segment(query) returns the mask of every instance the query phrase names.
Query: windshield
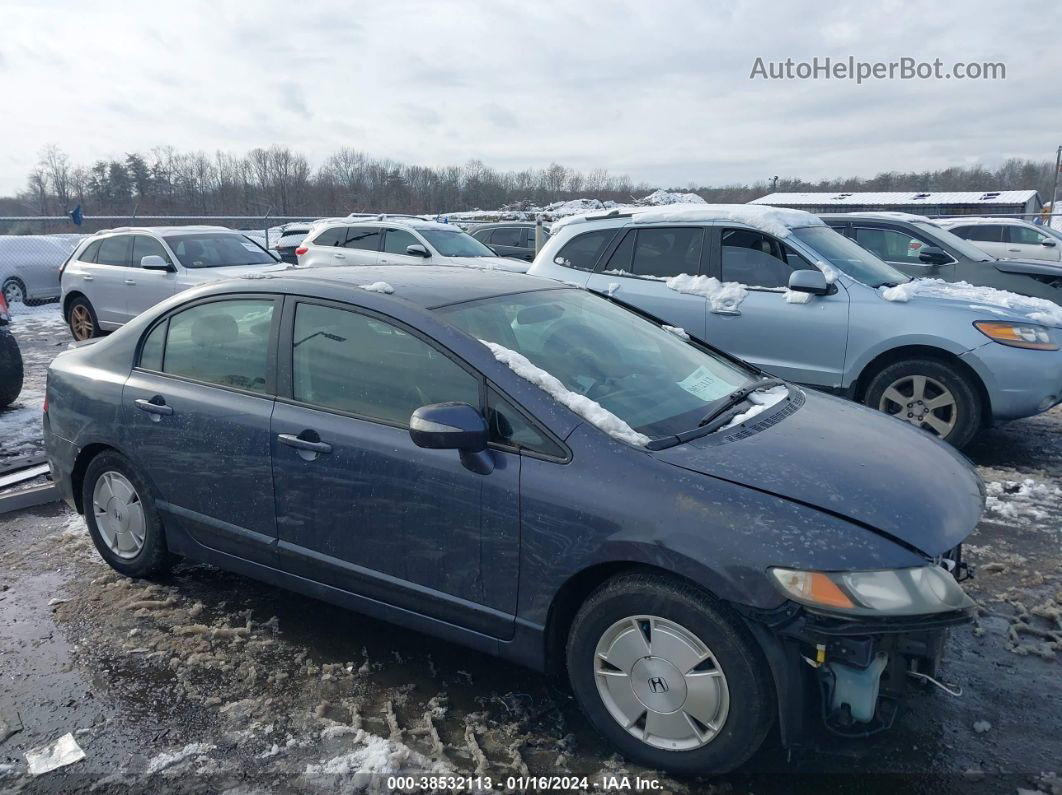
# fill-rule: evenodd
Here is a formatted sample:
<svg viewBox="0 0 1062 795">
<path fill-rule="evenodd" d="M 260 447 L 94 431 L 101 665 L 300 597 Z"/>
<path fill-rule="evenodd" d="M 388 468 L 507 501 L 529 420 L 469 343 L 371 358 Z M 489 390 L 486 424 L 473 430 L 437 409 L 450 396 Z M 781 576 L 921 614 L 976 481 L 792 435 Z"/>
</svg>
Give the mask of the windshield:
<svg viewBox="0 0 1062 795">
<path fill-rule="evenodd" d="M 875 288 L 885 285 L 892 285 L 908 282 L 909 278 L 848 238 L 826 226 L 810 226 L 791 229 L 792 236 L 809 246 L 822 259 L 858 281 Z"/>
<path fill-rule="evenodd" d="M 639 432 L 651 437 L 669 436 L 696 428 L 711 404 L 757 377 L 756 373 L 690 342 L 650 321 L 603 298 L 577 290 L 561 289 L 495 297 L 437 309 L 449 322 L 474 337 L 515 351 L 560 381 L 566 389 L 596 402 Z"/>
<path fill-rule="evenodd" d="M 169 235 L 164 238 L 182 265 L 187 268 L 205 268 L 231 266 L 275 264 L 274 258 L 260 246 L 242 235 L 219 233 Z"/>
<path fill-rule="evenodd" d="M 493 257 L 497 256 L 490 248 L 461 230 L 453 230 L 420 229 L 416 230 L 443 256 L 452 257 Z"/>
<path fill-rule="evenodd" d="M 935 237 L 936 241 L 944 244 L 958 251 L 962 256 L 975 261 L 991 261 L 995 259 L 972 243 L 930 222 L 917 221 L 912 224 Z"/>
</svg>

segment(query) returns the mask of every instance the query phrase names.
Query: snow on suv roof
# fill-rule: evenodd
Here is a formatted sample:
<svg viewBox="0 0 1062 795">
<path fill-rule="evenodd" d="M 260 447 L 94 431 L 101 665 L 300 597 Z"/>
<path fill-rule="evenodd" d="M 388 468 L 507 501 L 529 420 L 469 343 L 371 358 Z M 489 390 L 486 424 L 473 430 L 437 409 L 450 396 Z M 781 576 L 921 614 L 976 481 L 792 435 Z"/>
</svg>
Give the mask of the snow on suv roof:
<svg viewBox="0 0 1062 795">
<path fill-rule="evenodd" d="M 732 221 L 741 223 L 769 234 L 783 238 L 789 235 L 792 228 L 824 225 L 823 221 L 807 211 L 759 205 L 739 204 L 695 204 L 691 203 L 632 209 L 622 213 L 614 211 L 606 215 L 586 215 L 572 216 L 555 221 L 550 233 L 555 235 L 559 230 L 568 225 L 596 221 L 620 220 L 629 217 L 632 224 Z"/>
<path fill-rule="evenodd" d="M 312 223 L 314 229 L 324 225 L 346 225 L 350 226 L 365 225 L 377 225 L 384 224 L 394 226 L 403 226 L 421 230 L 464 231 L 455 224 L 442 223 L 413 216 L 378 214 L 380 215 L 320 219 Z"/>
<path fill-rule="evenodd" d="M 100 230 L 92 235 L 93 236 L 116 233 L 143 233 L 159 235 L 211 232 L 242 234 L 236 230 L 224 226 L 204 225 L 183 225 L 181 226 L 125 226 Z"/>
<path fill-rule="evenodd" d="M 891 220 L 910 222 L 927 222 L 931 223 L 933 220 L 926 216 L 896 211 L 862 211 L 864 212 L 838 213 L 825 213 L 821 214 L 823 217 L 842 218 L 850 217 L 855 218 Z"/>
<path fill-rule="evenodd" d="M 969 217 L 963 216 L 961 217 L 941 218 L 933 219 L 933 223 L 943 227 L 957 225 L 1003 224 L 1007 224 L 1037 226 L 1022 218 L 994 217 Z"/>
</svg>

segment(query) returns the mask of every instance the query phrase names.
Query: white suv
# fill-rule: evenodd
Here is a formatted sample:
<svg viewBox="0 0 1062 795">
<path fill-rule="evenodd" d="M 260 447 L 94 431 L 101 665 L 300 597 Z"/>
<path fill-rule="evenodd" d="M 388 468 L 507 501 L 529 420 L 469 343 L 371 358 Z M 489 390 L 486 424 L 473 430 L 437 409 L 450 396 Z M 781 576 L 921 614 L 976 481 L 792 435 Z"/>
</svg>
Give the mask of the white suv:
<svg viewBox="0 0 1062 795">
<path fill-rule="evenodd" d="M 317 222 L 296 252 L 299 266 L 306 267 L 350 265 L 399 265 L 422 264 L 489 268 L 517 272 L 527 272 L 528 263 L 500 257 L 492 250 L 454 225 L 439 223 L 412 217 L 379 216 L 375 221 L 332 219 Z"/>
<path fill-rule="evenodd" d="M 1033 224 L 1017 218 L 972 217 L 964 218 L 937 219 L 933 222 L 960 237 L 969 241 L 982 250 L 996 258 L 1015 259 L 1033 259 L 1054 262 L 1062 262 L 1062 233 L 1052 228 Z"/>
<path fill-rule="evenodd" d="M 63 313 L 75 339 L 84 340 L 118 328 L 143 311 L 181 291 L 205 282 L 244 275 L 253 272 L 278 268 L 277 259 L 258 244 L 240 233 L 223 227 L 201 226 L 126 227 L 102 231 L 83 240 L 60 270 Z"/>
</svg>

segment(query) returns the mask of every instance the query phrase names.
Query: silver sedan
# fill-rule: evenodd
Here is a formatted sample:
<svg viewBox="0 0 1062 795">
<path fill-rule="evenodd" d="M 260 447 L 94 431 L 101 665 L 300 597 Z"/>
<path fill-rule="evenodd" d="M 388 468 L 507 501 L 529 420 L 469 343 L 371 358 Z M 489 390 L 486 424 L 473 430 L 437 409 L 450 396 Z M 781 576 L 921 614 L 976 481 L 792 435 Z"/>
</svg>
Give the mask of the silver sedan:
<svg viewBox="0 0 1062 795">
<path fill-rule="evenodd" d="M 80 239 L 78 235 L 0 235 L 0 288 L 9 305 L 31 301 L 45 301 L 58 299 L 60 295 L 60 268 Z"/>
</svg>

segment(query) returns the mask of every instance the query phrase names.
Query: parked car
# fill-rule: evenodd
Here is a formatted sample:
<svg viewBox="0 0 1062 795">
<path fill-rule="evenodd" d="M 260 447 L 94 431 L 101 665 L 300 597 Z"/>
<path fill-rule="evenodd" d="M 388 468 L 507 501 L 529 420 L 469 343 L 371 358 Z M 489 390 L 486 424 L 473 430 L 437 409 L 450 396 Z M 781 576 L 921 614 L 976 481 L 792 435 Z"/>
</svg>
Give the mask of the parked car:
<svg viewBox="0 0 1062 795">
<path fill-rule="evenodd" d="M 280 227 L 280 236 L 272 247 L 282 261 L 291 264 L 298 264 L 298 259 L 296 251 L 313 227 L 313 222 L 293 222 Z"/>
<path fill-rule="evenodd" d="M 1048 226 L 1037 225 L 1018 218 L 965 217 L 961 218 L 933 219 L 935 224 L 968 241 L 994 258 L 1034 259 L 1058 263 L 1062 260 L 1062 233 Z"/>
<path fill-rule="evenodd" d="M 277 268 L 277 258 L 245 235 L 223 227 L 201 226 L 176 226 L 172 227 L 126 227 L 100 232 L 85 239 L 62 268 L 61 277 L 63 313 L 75 339 L 84 340 L 118 328 L 143 311 L 176 293 L 203 282 L 270 270 Z"/>
<path fill-rule="evenodd" d="M 10 329 L 10 321 L 9 308 L 2 293 L 0 293 L 0 409 L 4 408 L 16 400 L 21 391 L 24 375 L 23 362 L 18 344 Z"/>
<path fill-rule="evenodd" d="M 0 235 L 0 290 L 8 304 L 37 303 L 58 299 L 60 295 L 60 268 L 75 246 L 66 236 L 18 235 Z"/>
<path fill-rule="evenodd" d="M 1055 305 L 1014 295 L 1018 303 L 1033 303 L 1029 311 L 998 306 L 963 295 L 952 298 L 921 295 L 904 275 L 804 211 L 742 205 L 690 205 L 567 219 L 554 223 L 552 237 L 533 263 L 530 273 L 577 284 L 633 305 L 777 376 L 850 398 L 916 425 L 961 448 L 982 428 L 1043 412 L 1062 401 L 1062 330 L 1062 314 Z"/>
<path fill-rule="evenodd" d="M 54 480 L 65 501 L 84 515 L 98 552 L 117 571 L 131 577 L 160 576 L 176 554 L 204 561 L 531 667 L 565 675 L 591 723 L 631 760 L 680 773 L 719 773 L 737 766 L 755 752 L 776 720 L 786 745 L 809 743 L 817 726 L 857 737 L 892 723 L 892 701 L 936 674 L 946 627 L 967 621 L 975 607 L 955 579 L 963 569 L 960 545 L 977 523 L 983 504 L 983 484 L 965 459 L 923 433 L 849 402 L 791 386 L 597 295 L 524 275 L 468 268 L 370 267 L 301 270 L 204 286 L 155 306 L 105 339 L 59 353 L 50 366 L 44 432 Z"/>
<path fill-rule="evenodd" d="M 348 219 L 332 219 L 318 222 L 296 251 L 299 265 L 305 267 L 344 265 L 440 265 L 490 268 L 523 273 L 528 267 L 511 259 L 500 257 L 485 245 L 456 226 L 410 217 L 379 216 L 375 221 L 352 221 Z"/>
<path fill-rule="evenodd" d="M 1062 266 L 1038 260 L 998 259 L 926 218 L 900 213 L 850 213 L 846 214 L 825 214 L 820 217 L 835 230 L 848 237 L 908 276 L 939 279 L 949 282 L 963 282 L 1045 299 L 1062 305 Z"/>
<path fill-rule="evenodd" d="M 536 224 L 525 222 L 497 222 L 477 225 L 469 229 L 469 234 L 488 246 L 501 256 L 532 261 L 535 255 L 535 242 Z M 544 240 L 548 240 L 549 233 L 543 230 Z"/>
</svg>

